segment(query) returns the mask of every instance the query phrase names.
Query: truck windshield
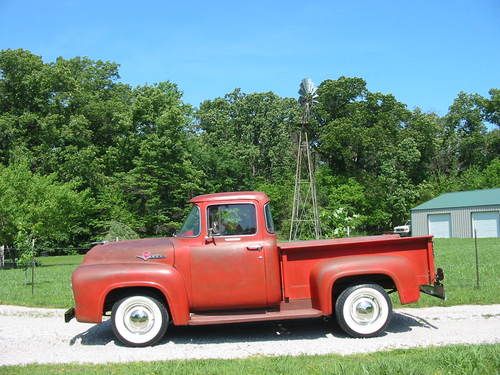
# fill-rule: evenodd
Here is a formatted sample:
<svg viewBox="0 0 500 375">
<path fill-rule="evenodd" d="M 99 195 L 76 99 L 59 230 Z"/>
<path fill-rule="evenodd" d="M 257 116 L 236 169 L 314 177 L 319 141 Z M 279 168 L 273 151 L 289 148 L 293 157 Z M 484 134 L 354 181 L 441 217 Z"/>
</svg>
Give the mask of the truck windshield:
<svg viewBox="0 0 500 375">
<path fill-rule="evenodd" d="M 200 211 L 198 206 L 194 205 L 191 210 L 189 214 L 185 220 L 183 225 L 181 229 L 177 235 L 179 237 L 197 237 L 200 233 Z"/>
</svg>

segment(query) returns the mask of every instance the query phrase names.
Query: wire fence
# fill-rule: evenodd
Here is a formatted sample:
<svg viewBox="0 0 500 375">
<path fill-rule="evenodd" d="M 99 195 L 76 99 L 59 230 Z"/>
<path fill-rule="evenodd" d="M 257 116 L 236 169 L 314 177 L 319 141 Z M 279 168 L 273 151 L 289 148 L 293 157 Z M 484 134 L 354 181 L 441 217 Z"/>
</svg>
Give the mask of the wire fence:
<svg viewBox="0 0 500 375">
<path fill-rule="evenodd" d="M 65 255 L 84 254 L 90 250 L 94 245 L 99 244 L 104 242 L 94 242 L 75 247 L 35 247 L 35 258 L 41 258 L 42 262 L 37 259 L 33 260 L 33 265 L 18 267 L 18 261 L 21 254 L 19 250 L 12 246 L 0 245 L 0 269 L 19 268 L 28 268 L 40 265 L 43 261 L 43 257 L 50 256 Z M 499 256 L 495 253 L 491 254 L 486 254 L 482 252 L 481 246 L 477 244 L 477 239 L 475 239 L 470 261 L 469 265 L 461 277 L 452 279 L 447 278 L 444 283 L 449 287 L 460 287 L 467 288 L 472 286 L 479 288 L 482 283 L 481 276 L 490 273 L 485 269 L 490 267 L 495 261 L 491 256 L 495 257 Z M 492 278 L 488 276 L 487 285 L 500 285 L 500 277 Z"/>
<path fill-rule="evenodd" d="M 95 245 L 94 243 L 86 246 L 76 247 L 55 247 L 51 248 L 43 247 L 34 247 L 34 256 L 37 257 L 56 256 L 69 255 L 80 254 L 84 254 L 89 251 L 91 247 Z M 12 246 L 8 246 L 2 245 L 0 248 L 0 268 L 17 268 L 19 259 L 22 253 L 16 248 Z"/>
</svg>

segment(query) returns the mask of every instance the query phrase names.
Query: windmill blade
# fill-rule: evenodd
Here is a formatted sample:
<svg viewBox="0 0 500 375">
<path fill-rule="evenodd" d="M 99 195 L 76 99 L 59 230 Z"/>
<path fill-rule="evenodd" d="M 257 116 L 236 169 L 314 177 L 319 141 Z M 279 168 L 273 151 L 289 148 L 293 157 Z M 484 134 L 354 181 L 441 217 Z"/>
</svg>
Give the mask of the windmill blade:
<svg viewBox="0 0 500 375">
<path fill-rule="evenodd" d="M 299 103 L 302 105 L 306 104 L 312 105 L 312 104 L 317 102 L 317 100 L 316 100 L 318 96 L 316 87 L 310 78 L 306 78 L 301 81 L 301 82 L 298 93 L 299 93 Z"/>
<path fill-rule="evenodd" d="M 317 89 L 316 87 L 310 78 L 304 78 L 301 82 L 298 94 L 299 93 L 300 96 L 311 96 L 316 94 Z"/>
</svg>

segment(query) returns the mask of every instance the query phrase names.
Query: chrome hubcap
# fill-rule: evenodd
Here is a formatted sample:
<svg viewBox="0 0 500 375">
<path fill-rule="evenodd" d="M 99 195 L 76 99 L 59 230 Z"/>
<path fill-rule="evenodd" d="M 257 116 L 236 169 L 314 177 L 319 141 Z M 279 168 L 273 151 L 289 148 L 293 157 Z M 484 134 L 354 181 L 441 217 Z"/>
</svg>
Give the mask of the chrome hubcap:
<svg viewBox="0 0 500 375">
<path fill-rule="evenodd" d="M 143 310 L 137 309 L 133 311 L 132 311 L 130 315 L 130 321 L 132 326 L 137 329 L 141 329 L 141 330 L 147 327 L 148 321 L 149 321 L 147 313 Z"/>
<path fill-rule="evenodd" d="M 375 321 L 379 317 L 380 313 L 380 308 L 376 300 L 367 296 L 362 296 L 355 300 L 352 306 L 351 315 L 352 319 L 357 323 L 362 325 L 366 325 L 371 323 Z"/>
<path fill-rule="evenodd" d="M 149 332 L 153 326 L 154 320 L 153 313 L 147 306 L 141 305 L 133 305 L 128 307 L 124 315 L 124 323 L 128 330 L 133 333 L 143 334 Z"/>
</svg>

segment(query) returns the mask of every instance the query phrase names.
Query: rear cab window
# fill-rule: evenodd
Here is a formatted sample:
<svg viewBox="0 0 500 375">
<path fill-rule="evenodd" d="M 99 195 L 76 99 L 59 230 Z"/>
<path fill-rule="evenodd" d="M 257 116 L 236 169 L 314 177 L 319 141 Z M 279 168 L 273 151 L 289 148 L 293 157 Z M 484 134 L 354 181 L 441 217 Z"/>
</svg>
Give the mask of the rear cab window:
<svg viewBox="0 0 500 375">
<path fill-rule="evenodd" d="M 271 212 L 270 205 L 268 202 L 264 207 L 265 220 L 266 224 L 266 228 L 269 233 L 274 234 L 275 232 L 274 222 L 272 216 Z"/>
</svg>

